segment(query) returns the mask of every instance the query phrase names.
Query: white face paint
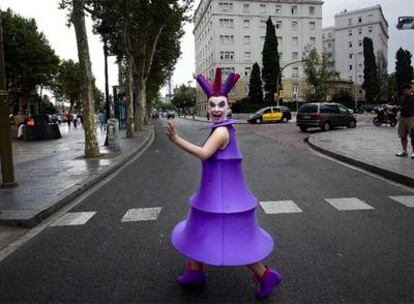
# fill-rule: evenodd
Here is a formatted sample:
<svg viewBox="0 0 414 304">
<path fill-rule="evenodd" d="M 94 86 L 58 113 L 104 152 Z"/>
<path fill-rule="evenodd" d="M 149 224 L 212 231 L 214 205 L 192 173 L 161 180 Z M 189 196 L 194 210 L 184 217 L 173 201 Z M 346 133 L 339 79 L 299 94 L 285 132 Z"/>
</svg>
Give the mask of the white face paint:
<svg viewBox="0 0 414 304">
<path fill-rule="evenodd" d="M 213 96 L 209 98 L 208 103 L 208 112 L 212 123 L 220 123 L 226 120 L 228 109 L 228 102 L 226 97 L 224 96 Z"/>
</svg>

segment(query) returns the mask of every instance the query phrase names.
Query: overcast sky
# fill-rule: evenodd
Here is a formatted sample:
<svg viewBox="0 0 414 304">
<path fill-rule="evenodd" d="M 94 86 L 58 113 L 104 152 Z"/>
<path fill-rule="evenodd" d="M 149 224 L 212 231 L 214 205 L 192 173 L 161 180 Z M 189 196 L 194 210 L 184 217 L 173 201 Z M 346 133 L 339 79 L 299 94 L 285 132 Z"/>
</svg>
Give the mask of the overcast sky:
<svg viewBox="0 0 414 304">
<path fill-rule="evenodd" d="M 10 8 L 16 13 L 25 17 L 31 17 L 36 20 L 39 30 L 43 32 L 49 41 L 51 46 L 56 52 L 59 57 L 66 59 L 73 59 L 77 61 L 77 52 L 75 36 L 73 27 L 68 28 L 66 25 L 66 16 L 67 12 L 57 9 L 59 0 L 0 0 L 0 9 L 4 10 Z M 395 63 L 395 54 L 398 48 L 402 47 L 414 53 L 414 30 L 410 30 L 400 31 L 395 28 L 398 16 L 414 15 L 414 0 L 326 0 L 323 6 L 323 27 L 334 25 L 334 15 L 345 9 L 352 10 L 381 4 L 382 8 L 389 25 L 389 72 L 394 71 Z M 179 85 L 193 79 L 192 75 L 195 69 L 194 40 L 192 32 L 193 28 L 193 24 L 186 24 L 184 29 L 186 33 L 182 40 L 182 55 L 176 66 L 173 78 L 173 85 Z M 89 35 L 89 43 L 93 72 L 96 78 L 98 87 L 104 92 L 104 64 L 102 44 L 97 36 L 94 36 L 91 32 L 91 23 L 88 21 Z M 117 84 L 117 67 L 113 64 L 114 60 L 110 57 L 109 72 L 109 82 L 110 86 Z M 194 9 L 196 8 L 200 0 L 195 0 Z"/>
</svg>

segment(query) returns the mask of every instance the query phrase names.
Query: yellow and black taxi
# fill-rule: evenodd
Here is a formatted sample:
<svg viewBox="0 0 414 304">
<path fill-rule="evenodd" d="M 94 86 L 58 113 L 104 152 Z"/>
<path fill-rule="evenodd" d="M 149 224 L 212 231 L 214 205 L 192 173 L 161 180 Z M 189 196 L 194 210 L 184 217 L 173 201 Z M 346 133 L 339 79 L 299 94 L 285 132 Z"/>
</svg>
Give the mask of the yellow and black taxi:
<svg viewBox="0 0 414 304">
<path fill-rule="evenodd" d="M 259 110 L 253 114 L 248 117 L 247 122 L 252 123 L 261 124 L 259 123 L 281 122 L 286 122 L 290 120 L 291 118 L 291 114 L 288 108 L 283 106 L 269 106 L 271 107 L 266 107 Z"/>
</svg>

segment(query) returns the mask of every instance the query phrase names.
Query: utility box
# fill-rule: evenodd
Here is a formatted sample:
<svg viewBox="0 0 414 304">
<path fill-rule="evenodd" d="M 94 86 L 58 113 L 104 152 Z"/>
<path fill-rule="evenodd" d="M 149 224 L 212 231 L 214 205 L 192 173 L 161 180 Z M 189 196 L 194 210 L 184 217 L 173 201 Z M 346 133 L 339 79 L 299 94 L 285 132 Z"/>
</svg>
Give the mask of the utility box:
<svg viewBox="0 0 414 304">
<path fill-rule="evenodd" d="M 107 125 L 108 131 L 107 129 L 108 135 L 108 145 L 109 149 L 114 150 L 120 150 L 119 133 L 119 124 L 117 119 L 108 119 L 108 127 Z"/>
</svg>

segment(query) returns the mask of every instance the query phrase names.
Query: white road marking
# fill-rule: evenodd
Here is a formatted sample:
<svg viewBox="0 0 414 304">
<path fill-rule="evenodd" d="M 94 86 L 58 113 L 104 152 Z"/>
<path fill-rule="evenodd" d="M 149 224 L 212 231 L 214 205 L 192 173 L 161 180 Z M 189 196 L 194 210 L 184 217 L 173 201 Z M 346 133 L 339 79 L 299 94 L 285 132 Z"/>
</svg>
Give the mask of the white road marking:
<svg viewBox="0 0 414 304">
<path fill-rule="evenodd" d="M 91 219 L 96 213 L 97 212 L 73 212 L 71 213 L 67 213 L 50 225 L 51 226 L 66 226 L 83 225 Z"/>
<path fill-rule="evenodd" d="M 390 196 L 388 197 L 395 201 L 396 201 L 410 208 L 414 208 L 414 196 Z"/>
<path fill-rule="evenodd" d="M 285 200 L 287 201 L 266 201 L 260 202 L 260 204 L 264 210 L 266 214 L 270 214 L 289 213 L 299 213 L 303 212 L 294 202 L 290 200 Z"/>
<path fill-rule="evenodd" d="M 121 222 L 142 221 L 156 220 L 158 217 L 162 208 L 160 207 L 157 207 L 153 208 L 145 208 L 133 209 L 129 209 L 122 218 Z"/>
<path fill-rule="evenodd" d="M 355 197 L 350 197 L 352 198 L 341 198 L 325 199 L 326 201 L 338 210 L 347 210 L 345 211 L 354 210 L 365 210 L 374 209 L 373 207 L 369 205 Z"/>
</svg>

